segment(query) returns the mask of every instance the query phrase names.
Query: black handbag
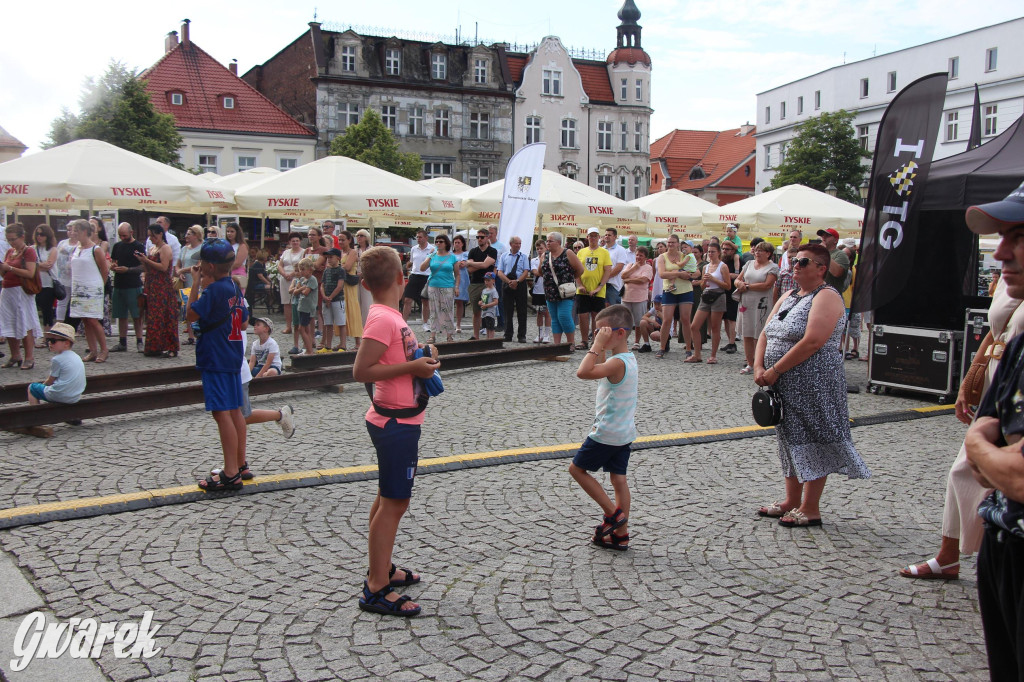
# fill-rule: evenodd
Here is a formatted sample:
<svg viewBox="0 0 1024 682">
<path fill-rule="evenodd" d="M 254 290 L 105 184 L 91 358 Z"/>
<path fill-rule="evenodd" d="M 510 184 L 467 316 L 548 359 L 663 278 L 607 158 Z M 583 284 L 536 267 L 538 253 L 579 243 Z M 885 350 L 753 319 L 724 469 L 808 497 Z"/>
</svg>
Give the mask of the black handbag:
<svg viewBox="0 0 1024 682">
<path fill-rule="evenodd" d="M 761 387 L 754 395 L 752 401 L 752 410 L 755 421 L 759 426 L 766 427 L 778 425 L 783 419 L 783 406 L 781 397 L 778 391 L 772 387 Z"/>
<path fill-rule="evenodd" d="M 52 284 L 52 288 L 54 292 L 55 299 L 59 301 L 64 300 L 67 296 L 67 291 L 65 286 L 58 280 L 54 279 Z"/>
<path fill-rule="evenodd" d="M 720 296 L 724 295 L 725 291 L 721 289 L 705 289 L 701 294 L 701 301 L 708 305 L 713 305 L 718 300 Z"/>
<path fill-rule="evenodd" d="M 351 274 L 346 272 L 344 276 L 344 284 L 348 286 L 355 286 L 360 284 L 360 277 L 355 274 Z"/>
</svg>

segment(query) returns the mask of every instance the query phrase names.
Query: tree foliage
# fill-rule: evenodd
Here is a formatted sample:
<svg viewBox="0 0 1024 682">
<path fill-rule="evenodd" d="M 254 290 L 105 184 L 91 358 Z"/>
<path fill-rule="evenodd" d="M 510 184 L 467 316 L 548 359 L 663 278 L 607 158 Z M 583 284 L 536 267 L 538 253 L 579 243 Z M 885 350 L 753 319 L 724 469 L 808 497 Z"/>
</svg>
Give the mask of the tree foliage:
<svg viewBox="0 0 1024 682">
<path fill-rule="evenodd" d="M 121 63 L 112 61 L 105 74 L 97 80 L 90 78 L 86 80 L 80 100 L 80 112 L 76 114 L 65 108 L 59 117 L 51 123 L 50 140 L 42 146 L 47 148 L 79 139 L 98 139 L 160 162 L 179 167 L 178 151 L 183 141 L 176 128 L 172 115 L 159 113 L 153 106 L 143 81 Z"/>
<path fill-rule="evenodd" d="M 852 123 L 855 114 L 842 110 L 830 113 L 826 112 L 799 125 L 796 137 L 786 146 L 785 158 L 776 168 L 769 189 L 774 189 L 793 184 L 800 184 L 823 192 L 831 182 L 837 189 L 838 198 L 856 203 L 860 201 L 859 187 L 863 181 L 866 170 L 860 160 L 871 156 L 860 148 Z"/>
<path fill-rule="evenodd" d="M 402 153 L 392 131 L 385 125 L 376 110 L 368 109 L 358 124 L 348 126 L 345 133 L 334 138 L 331 143 L 330 154 L 352 158 L 367 164 L 413 180 L 420 180 L 422 172 L 422 159 L 417 153 Z"/>
</svg>

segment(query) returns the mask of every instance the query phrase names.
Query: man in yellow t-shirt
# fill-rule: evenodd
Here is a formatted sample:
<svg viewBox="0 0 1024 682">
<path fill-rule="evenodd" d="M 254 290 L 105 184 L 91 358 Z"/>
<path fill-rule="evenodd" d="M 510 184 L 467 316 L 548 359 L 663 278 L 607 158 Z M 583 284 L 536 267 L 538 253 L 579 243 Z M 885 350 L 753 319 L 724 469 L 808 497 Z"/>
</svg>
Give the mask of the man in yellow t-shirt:
<svg viewBox="0 0 1024 682">
<path fill-rule="evenodd" d="M 577 255 L 584 268 L 583 274 L 578 278 L 577 309 L 582 336 L 580 344 L 584 349 L 589 338 L 589 332 L 597 314 L 603 310 L 606 304 L 605 293 L 606 285 L 611 276 L 612 260 L 609 251 L 599 245 L 601 234 L 599 228 L 593 227 L 587 231 L 588 245 L 580 250 Z"/>
</svg>

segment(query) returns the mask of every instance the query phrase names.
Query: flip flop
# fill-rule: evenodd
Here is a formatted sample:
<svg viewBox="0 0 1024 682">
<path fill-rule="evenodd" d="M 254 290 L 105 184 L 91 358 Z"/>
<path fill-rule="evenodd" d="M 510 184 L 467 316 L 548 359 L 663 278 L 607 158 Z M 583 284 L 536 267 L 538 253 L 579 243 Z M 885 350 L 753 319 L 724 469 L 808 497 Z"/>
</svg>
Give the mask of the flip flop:
<svg viewBox="0 0 1024 682">
<path fill-rule="evenodd" d="M 702 358 L 692 357 L 692 356 L 682 361 L 685 363 L 689 363 L 693 364 L 698 363 L 702 363 L 704 362 Z"/>
</svg>

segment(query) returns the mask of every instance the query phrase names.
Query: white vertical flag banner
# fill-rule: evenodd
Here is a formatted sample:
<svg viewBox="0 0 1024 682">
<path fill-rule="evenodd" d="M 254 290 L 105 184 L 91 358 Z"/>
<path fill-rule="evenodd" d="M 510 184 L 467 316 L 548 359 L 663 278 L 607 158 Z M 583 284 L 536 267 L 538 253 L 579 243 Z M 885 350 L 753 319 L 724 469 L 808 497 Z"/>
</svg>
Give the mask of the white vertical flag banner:
<svg viewBox="0 0 1024 682">
<path fill-rule="evenodd" d="M 507 245 L 512 237 L 520 237 L 524 252 L 529 254 L 538 214 L 538 204 L 543 166 L 546 147 L 546 143 L 535 143 L 524 146 L 511 157 L 506 168 L 498 234 L 498 240 Z"/>
</svg>

